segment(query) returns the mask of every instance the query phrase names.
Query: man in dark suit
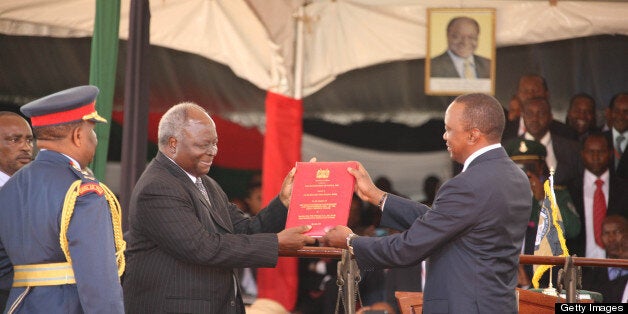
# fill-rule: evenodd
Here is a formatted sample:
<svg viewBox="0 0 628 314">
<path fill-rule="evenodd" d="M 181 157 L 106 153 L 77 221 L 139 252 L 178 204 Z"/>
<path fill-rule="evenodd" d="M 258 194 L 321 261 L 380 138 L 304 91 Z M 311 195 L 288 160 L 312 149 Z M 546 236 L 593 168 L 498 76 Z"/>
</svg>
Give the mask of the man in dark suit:
<svg viewBox="0 0 628 314">
<path fill-rule="evenodd" d="M 602 294 L 604 302 L 611 303 L 627 302 L 622 297 L 628 282 L 628 269 L 623 269 L 619 267 L 584 267 L 583 272 L 582 285 L 584 289 L 599 292 Z M 626 257 L 625 246 L 624 242 L 628 242 L 628 221 L 625 217 L 617 215 L 612 215 L 606 217 L 602 223 L 602 240 L 605 248 L 606 258 L 613 259 L 620 259 Z"/>
<path fill-rule="evenodd" d="M 435 77 L 458 78 L 473 79 L 480 78 L 485 79 L 490 78 L 491 66 L 491 60 L 474 54 L 477 48 L 480 29 L 478 22 L 470 17 L 462 16 L 454 18 L 448 23 L 447 30 L 447 34 L 448 50 L 439 56 L 430 59 L 430 76 Z"/>
<path fill-rule="evenodd" d="M 611 123 L 611 129 L 606 132 L 606 135 L 612 144 L 613 148 L 613 153 L 611 156 L 611 171 L 619 177 L 628 179 L 628 154 L 625 153 L 628 148 L 628 93 L 625 92 L 617 94 L 613 97 L 607 110 Z"/>
<path fill-rule="evenodd" d="M 354 253 L 360 269 L 366 270 L 378 267 L 399 267 L 415 265 L 428 258 L 423 313 L 517 313 L 515 290 L 519 257 L 527 224 L 531 211 L 531 195 L 528 178 L 519 167 L 514 164 L 499 143 L 506 119 L 501 106 L 493 97 L 483 94 L 468 94 L 457 97 L 448 108 L 445 115 L 445 132 L 443 136 L 452 159 L 464 164 L 463 172 L 441 185 L 432 208 L 382 191 L 374 185 L 365 169 L 360 164 L 358 169 L 348 169 L 356 179 L 356 191 L 363 200 L 378 205 L 383 212 L 382 225 L 404 231 L 398 234 L 377 238 L 355 236 L 348 227 L 337 226 L 326 235 L 326 242 L 336 247 L 348 248 Z"/>
<path fill-rule="evenodd" d="M 596 104 L 594 99 L 591 95 L 584 93 L 580 93 L 573 96 L 570 100 L 565 123 L 577 133 L 578 139 L 582 144 L 584 138 L 590 133 L 599 130 L 596 125 Z"/>
<path fill-rule="evenodd" d="M 524 104 L 523 116 L 526 128 L 526 132 L 523 137 L 528 140 L 533 140 L 541 143 L 546 147 L 547 153 L 546 161 L 548 168 L 555 170 L 555 181 L 557 185 L 567 185 L 576 180 L 579 173 L 582 168 L 582 164 L 580 156 L 580 144 L 575 140 L 563 137 L 556 133 L 552 132 L 550 125 L 553 119 L 550 105 L 546 98 L 539 97 L 527 100 Z"/>
<path fill-rule="evenodd" d="M 233 204 L 229 203 L 226 195 L 217 183 L 207 175 L 217 151 L 218 138 L 215 124 L 203 108 L 193 103 L 183 103 L 173 107 L 165 113 L 158 126 L 159 152 L 141 176 L 133 191 L 129 210 L 128 255 L 127 270 L 123 281 L 125 308 L 131 313 L 245 313 L 236 268 L 255 267 L 274 267 L 277 261 L 279 249 L 295 250 L 300 248 L 306 243 L 314 243 L 314 238 L 303 235 L 311 227 L 302 226 L 284 230 L 294 171 L 285 178 L 280 195 L 254 217 L 247 217 Z"/>
<path fill-rule="evenodd" d="M 606 215 L 619 214 L 624 216 L 628 215 L 628 192 L 628 180 L 616 176 L 610 171 L 611 163 L 612 146 L 604 135 L 598 132 L 590 134 L 585 140 L 581 153 L 584 169 L 580 174 L 577 181 L 569 187 L 576 209 L 580 217 L 581 224 L 584 228 L 578 237 L 571 239 L 567 239 L 567 244 L 571 253 L 582 257 L 603 258 L 605 254 L 603 246 L 597 244 L 595 238 L 593 206 L 596 187 L 595 181 L 601 180 L 603 184 L 599 187 L 603 190 L 606 208 Z"/>
<path fill-rule="evenodd" d="M 502 137 L 502 143 L 504 143 L 511 139 L 523 136 L 526 131 L 523 114 L 523 109 L 524 103 L 533 98 L 544 98 L 549 101 L 550 94 L 547 83 L 544 77 L 534 74 L 527 74 L 520 77 L 515 95 L 521 107 L 521 116 L 516 119 L 508 120 Z M 549 130 L 553 133 L 569 139 L 577 140 L 578 138 L 577 132 L 565 124 L 553 119 L 549 123 Z"/>
</svg>

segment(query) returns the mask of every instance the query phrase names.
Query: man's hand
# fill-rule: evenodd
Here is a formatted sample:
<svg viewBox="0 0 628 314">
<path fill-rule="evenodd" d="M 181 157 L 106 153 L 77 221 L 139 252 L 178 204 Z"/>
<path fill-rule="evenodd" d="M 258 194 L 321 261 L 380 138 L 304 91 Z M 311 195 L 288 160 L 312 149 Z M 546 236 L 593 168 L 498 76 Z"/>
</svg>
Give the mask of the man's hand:
<svg viewBox="0 0 628 314">
<path fill-rule="evenodd" d="M 359 197 L 363 200 L 368 202 L 376 206 L 378 205 L 380 200 L 385 193 L 385 192 L 376 187 L 366 170 L 360 162 L 357 162 L 358 166 L 358 169 L 348 168 L 348 172 L 355 177 L 356 181 L 355 187 L 355 191 Z"/>
<path fill-rule="evenodd" d="M 326 246 L 336 247 L 338 248 L 347 249 L 347 243 L 346 239 L 349 234 L 352 233 L 352 230 L 346 226 L 338 225 L 327 232 L 323 238 L 323 241 Z"/>
<path fill-rule="evenodd" d="M 299 226 L 286 229 L 278 233 L 279 250 L 297 250 L 302 248 L 306 244 L 315 244 L 315 239 L 309 236 L 302 234 L 312 229 L 311 225 L 306 225 L 304 226 Z"/>
<path fill-rule="evenodd" d="M 292 192 L 294 180 L 294 176 L 296 171 L 296 167 L 293 167 L 287 175 L 284 180 L 282 184 L 282 187 L 279 196 L 280 200 L 284 205 L 287 209 L 289 206 Z M 316 162 L 316 157 L 310 158 L 310 162 Z"/>
</svg>

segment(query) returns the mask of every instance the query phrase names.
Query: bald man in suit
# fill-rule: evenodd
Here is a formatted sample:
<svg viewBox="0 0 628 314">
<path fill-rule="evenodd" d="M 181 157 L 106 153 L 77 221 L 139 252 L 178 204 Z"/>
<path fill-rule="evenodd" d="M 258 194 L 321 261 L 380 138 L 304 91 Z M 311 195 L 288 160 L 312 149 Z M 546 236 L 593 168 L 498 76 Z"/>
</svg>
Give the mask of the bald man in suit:
<svg viewBox="0 0 628 314">
<path fill-rule="evenodd" d="M 245 313 L 236 268 L 255 267 L 275 267 L 279 249 L 297 250 L 307 243 L 313 243 L 314 239 L 303 234 L 310 226 L 302 226 L 284 230 L 294 171 L 285 178 L 280 195 L 254 217 L 248 217 L 233 204 L 229 203 L 227 196 L 217 183 L 207 175 L 217 151 L 218 137 L 215 124 L 203 108 L 193 103 L 183 103 L 173 107 L 165 113 L 160 122 L 158 131 L 159 151 L 156 157 L 148 166 L 134 188 L 129 207 L 128 257 L 126 274 L 123 281 L 125 308 L 130 313 Z"/>
</svg>

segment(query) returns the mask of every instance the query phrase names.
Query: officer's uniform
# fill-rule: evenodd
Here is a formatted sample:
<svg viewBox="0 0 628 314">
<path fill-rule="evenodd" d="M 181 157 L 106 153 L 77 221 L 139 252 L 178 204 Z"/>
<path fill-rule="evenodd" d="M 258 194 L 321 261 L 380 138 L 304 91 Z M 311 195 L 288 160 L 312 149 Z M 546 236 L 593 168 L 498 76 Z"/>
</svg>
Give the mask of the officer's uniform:
<svg viewBox="0 0 628 314">
<path fill-rule="evenodd" d="M 10 312 L 12 304 L 16 313 L 124 313 L 122 290 L 119 279 L 124 267 L 123 251 L 125 246 L 121 235 L 119 205 L 109 190 L 80 168 L 77 161 L 56 151 L 42 150 L 33 161 L 12 176 L 0 192 L 0 253 L 6 253 L 14 272 L 13 284 L 5 311 Z M 92 86 L 83 86 L 51 95 L 22 107 L 22 112 L 30 117 L 34 128 L 81 120 L 104 121 L 94 110 L 94 100 L 99 90 Z M 7 262 L 5 255 L 0 254 L 0 264 Z"/>
<path fill-rule="evenodd" d="M 520 139 L 513 139 L 504 144 L 504 148 L 513 161 L 522 166 L 526 172 L 525 163 L 532 161 L 536 162 L 539 161 L 538 165 L 545 167 L 545 158 L 547 154 L 546 148 L 541 144 L 535 141 Z M 563 234 L 566 238 L 571 238 L 575 237 L 580 233 L 581 227 L 580 219 L 572 200 L 569 191 L 563 186 L 554 185 L 554 191 L 555 199 L 561 215 L 562 220 Z M 526 231 L 526 235 L 524 239 L 523 254 L 533 255 L 535 244 L 542 202 L 537 201 L 533 195 L 531 216 Z M 524 269 L 529 279 L 533 279 L 533 269 L 532 265 L 525 265 Z M 543 286 L 547 285 L 547 273 L 541 280 Z M 554 276 L 554 285 L 557 277 L 558 276 Z M 541 178 L 542 185 L 545 178 Z M 554 268 L 554 273 L 557 269 L 558 268 Z"/>
</svg>

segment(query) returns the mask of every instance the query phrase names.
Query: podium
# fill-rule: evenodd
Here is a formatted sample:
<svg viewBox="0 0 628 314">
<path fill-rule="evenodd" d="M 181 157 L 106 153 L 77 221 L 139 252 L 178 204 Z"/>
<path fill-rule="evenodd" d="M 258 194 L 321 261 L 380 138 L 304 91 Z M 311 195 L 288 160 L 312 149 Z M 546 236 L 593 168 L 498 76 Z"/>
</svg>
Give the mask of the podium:
<svg viewBox="0 0 628 314">
<path fill-rule="evenodd" d="M 518 302 L 519 312 L 521 314 L 555 314 L 555 303 L 563 303 L 567 300 L 556 296 L 552 296 L 537 292 L 516 288 L 516 294 Z M 397 299 L 400 310 L 402 314 L 418 314 L 422 313 L 423 301 L 423 293 L 421 292 L 396 291 L 395 296 Z M 593 303 L 593 300 L 581 300 L 580 303 Z"/>
</svg>

